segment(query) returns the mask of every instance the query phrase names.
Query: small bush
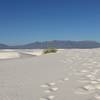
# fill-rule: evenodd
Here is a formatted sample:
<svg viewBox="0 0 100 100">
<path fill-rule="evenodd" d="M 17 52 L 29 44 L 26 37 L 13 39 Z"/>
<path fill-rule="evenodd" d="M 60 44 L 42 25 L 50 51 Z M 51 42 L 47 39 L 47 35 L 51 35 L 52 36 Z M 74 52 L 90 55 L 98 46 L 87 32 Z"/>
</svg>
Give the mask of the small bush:
<svg viewBox="0 0 100 100">
<path fill-rule="evenodd" d="M 57 49 L 53 48 L 49 48 L 47 49 L 46 49 L 42 52 L 45 54 L 52 53 L 56 53 L 57 51 Z"/>
</svg>

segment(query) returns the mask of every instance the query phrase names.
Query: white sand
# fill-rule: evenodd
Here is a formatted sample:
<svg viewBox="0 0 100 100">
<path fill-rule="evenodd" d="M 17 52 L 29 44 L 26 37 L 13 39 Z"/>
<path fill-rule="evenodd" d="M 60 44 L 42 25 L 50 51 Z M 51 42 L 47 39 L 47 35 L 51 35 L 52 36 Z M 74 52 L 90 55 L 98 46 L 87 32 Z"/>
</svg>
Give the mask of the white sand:
<svg viewBox="0 0 100 100">
<path fill-rule="evenodd" d="M 31 51 L 25 52 L 27 54 L 39 56 L 43 54 L 43 50 L 35 50 Z"/>
<path fill-rule="evenodd" d="M 15 50 L 9 49 L 3 49 L 5 50 L 0 50 L 0 59 L 8 59 L 15 58 L 19 58 L 25 55 L 29 56 L 27 55 L 32 56 L 39 56 L 43 54 L 43 50 L 28 50 L 30 49 L 22 50 L 17 50 L 19 49 Z"/>
<path fill-rule="evenodd" d="M 16 52 L 10 52 L 6 51 L 8 52 L 0 52 L 0 59 L 4 59 L 15 58 L 19 58 L 20 56 L 20 54 Z"/>
<path fill-rule="evenodd" d="M 56 54 L 42 55 L 41 56 L 22 59 L 2 60 L 0 60 L 0 100 L 99 100 L 100 96 L 100 49 L 88 49 L 84 50 L 80 49 L 70 49 L 68 50 L 62 50 Z"/>
</svg>

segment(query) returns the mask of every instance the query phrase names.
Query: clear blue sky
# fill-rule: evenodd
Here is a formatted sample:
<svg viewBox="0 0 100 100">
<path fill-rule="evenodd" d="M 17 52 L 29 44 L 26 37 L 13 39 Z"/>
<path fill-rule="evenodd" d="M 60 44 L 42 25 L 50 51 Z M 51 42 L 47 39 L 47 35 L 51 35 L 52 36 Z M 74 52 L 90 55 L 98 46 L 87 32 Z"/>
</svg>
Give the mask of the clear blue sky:
<svg viewBox="0 0 100 100">
<path fill-rule="evenodd" d="M 23 44 L 36 41 L 55 40 L 95 40 L 100 42 L 100 0 L 0 0 L 0 43 L 13 44 Z"/>
</svg>

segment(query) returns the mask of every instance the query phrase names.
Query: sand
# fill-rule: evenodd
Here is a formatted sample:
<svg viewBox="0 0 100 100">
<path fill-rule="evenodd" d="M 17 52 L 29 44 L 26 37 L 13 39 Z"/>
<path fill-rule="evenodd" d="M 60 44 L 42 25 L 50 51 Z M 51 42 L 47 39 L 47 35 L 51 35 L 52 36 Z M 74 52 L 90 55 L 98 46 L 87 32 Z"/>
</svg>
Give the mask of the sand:
<svg viewBox="0 0 100 100">
<path fill-rule="evenodd" d="M 30 49 L 32 50 L 28 49 L 25 50 L 21 49 L 23 50 L 18 49 L 20 50 L 16 49 L 15 50 L 9 49 L 3 49 L 5 50 L 0 50 L 0 59 L 7 59 L 20 58 L 28 57 L 35 56 L 39 56 L 43 54 L 43 50 L 42 49 L 40 50 L 36 50 Z"/>
<path fill-rule="evenodd" d="M 0 52 L 0 59 L 6 59 L 15 58 L 19 58 L 20 56 L 20 54 L 16 52 Z"/>
<path fill-rule="evenodd" d="M 0 100 L 100 100 L 100 53 L 100 49 L 70 49 L 66 50 L 62 50 L 59 52 L 55 54 L 41 55 L 42 56 L 23 58 L 19 59 L 1 60 L 0 61 Z"/>
</svg>

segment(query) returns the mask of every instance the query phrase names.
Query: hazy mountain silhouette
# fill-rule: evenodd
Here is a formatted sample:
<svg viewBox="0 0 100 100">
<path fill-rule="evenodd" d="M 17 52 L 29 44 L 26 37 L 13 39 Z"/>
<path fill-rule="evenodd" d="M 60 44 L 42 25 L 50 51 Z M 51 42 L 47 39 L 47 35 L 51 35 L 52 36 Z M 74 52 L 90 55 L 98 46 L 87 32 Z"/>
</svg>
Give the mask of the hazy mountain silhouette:
<svg viewBox="0 0 100 100">
<path fill-rule="evenodd" d="M 9 46 L 4 44 L 0 44 L 0 49 L 5 49 L 9 48 Z"/>
<path fill-rule="evenodd" d="M 69 49 L 76 48 L 84 49 L 93 48 L 99 48 L 100 47 L 100 43 L 99 43 L 95 41 L 67 41 L 53 40 L 55 41 L 51 41 L 37 42 L 31 43 L 23 45 L 11 46 L 6 45 L 4 44 L 0 44 L 0 49 L 38 49 L 51 48 L 51 47 L 54 48 L 64 48 L 65 50 L 65 48 Z"/>
</svg>

